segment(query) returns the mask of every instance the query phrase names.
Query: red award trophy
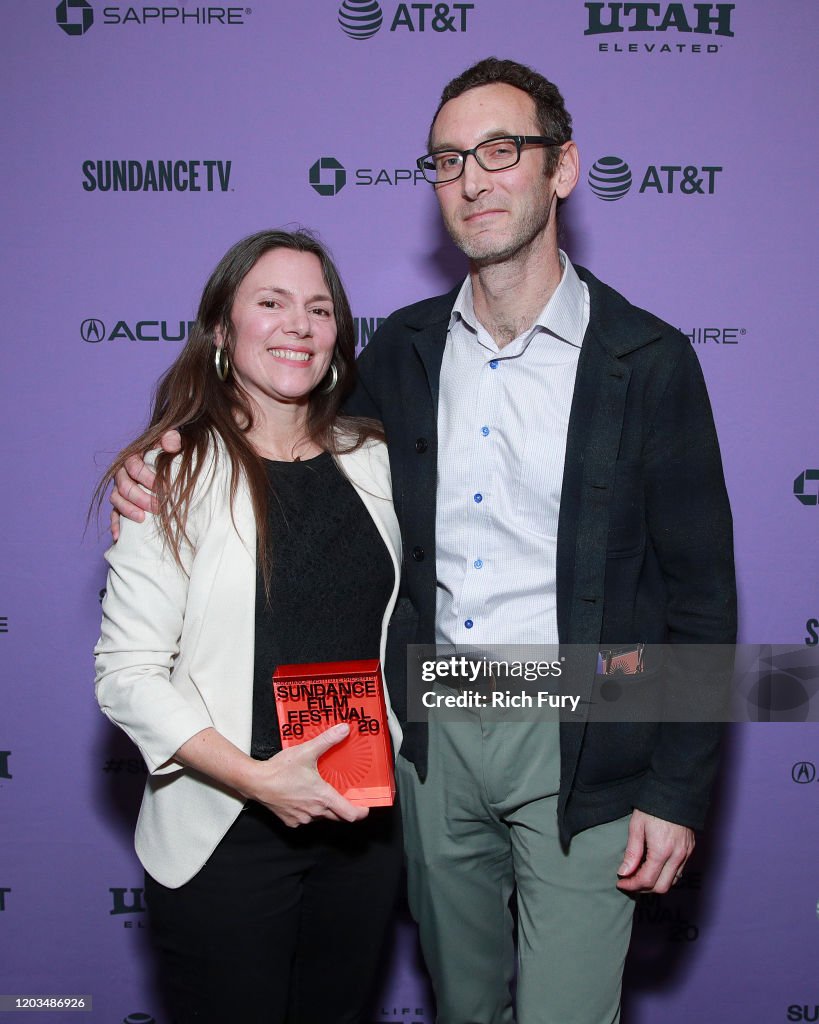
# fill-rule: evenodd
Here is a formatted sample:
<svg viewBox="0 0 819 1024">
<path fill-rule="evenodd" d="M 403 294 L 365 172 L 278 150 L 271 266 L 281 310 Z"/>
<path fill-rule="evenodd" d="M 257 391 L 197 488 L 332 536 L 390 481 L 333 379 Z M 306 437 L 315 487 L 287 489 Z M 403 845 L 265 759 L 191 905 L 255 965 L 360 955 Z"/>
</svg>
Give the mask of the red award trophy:
<svg viewBox="0 0 819 1024">
<path fill-rule="evenodd" d="M 395 793 L 393 762 L 380 665 L 378 659 L 278 666 L 273 675 L 273 687 L 283 749 L 299 744 L 337 724 L 347 722 L 351 731 L 344 740 L 320 757 L 317 767 L 321 776 L 353 804 L 370 807 L 393 805 Z"/>
</svg>

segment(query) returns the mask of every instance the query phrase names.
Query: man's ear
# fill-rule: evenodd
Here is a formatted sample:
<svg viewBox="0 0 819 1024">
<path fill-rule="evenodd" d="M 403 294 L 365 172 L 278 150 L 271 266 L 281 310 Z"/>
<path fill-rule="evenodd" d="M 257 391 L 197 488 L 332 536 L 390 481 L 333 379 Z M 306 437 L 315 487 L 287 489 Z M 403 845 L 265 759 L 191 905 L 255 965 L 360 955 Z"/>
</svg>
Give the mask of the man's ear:
<svg viewBox="0 0 819 1024">
<path fill-rule="evenodd" d="M 564 199 L 568 197 L 575 187 L 579 179 L 580 173 L 580 165 L 578 149 L 574 141 L 569 141 L 561 146 L 561 152 L 553 178 L 553 186 L 558 199 Z"/>
</svg>

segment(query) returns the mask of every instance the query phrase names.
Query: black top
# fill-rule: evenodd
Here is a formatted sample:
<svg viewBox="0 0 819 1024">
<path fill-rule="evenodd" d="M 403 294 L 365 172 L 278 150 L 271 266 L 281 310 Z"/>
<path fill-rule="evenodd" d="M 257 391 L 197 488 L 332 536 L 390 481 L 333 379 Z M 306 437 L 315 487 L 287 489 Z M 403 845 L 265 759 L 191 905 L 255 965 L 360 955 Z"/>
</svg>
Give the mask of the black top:
<svg viewBox="0 0 819 1024">
<path fill-rule="evenodd" d="M 281 749 L 271 678 L 276 665 L 379 658 L 382 618 L 394 584 L 393 566 L 387 548 L 357 492 L 327 452 L 307 461 L 287 462 L 265 461 L 270 488 L 267 517 L 272 565 L 270 600 L 266 598 L 261 566 L 257 566 L 253 715 L 251 756 L 262 761 Z"/>
</svg>

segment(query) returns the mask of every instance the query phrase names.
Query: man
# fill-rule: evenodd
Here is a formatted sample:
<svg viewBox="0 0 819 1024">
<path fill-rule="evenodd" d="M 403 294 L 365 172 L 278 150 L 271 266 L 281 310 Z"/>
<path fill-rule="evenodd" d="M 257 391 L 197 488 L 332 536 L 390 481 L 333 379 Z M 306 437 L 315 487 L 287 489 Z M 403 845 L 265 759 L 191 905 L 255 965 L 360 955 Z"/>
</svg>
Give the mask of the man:
<svg viewBox="0 0 819 1024">
<path fill-rule="evenodd" d="M 401 685 L 407 643 L 437 643 L 462 649 L 484 644 L 580 644 L 600 648 L 672 643 L 731 644 L 736 633 L 731 521 L 711 412 L 696 358 L 684 336 L 573 265 L 557 246 L 557 209 L 578 183 L 579 163 L 568 114 L 556 86 L 520 63 L 489 58 L 469 69 L 445 87 L 420 166 L 434 187 L 448 233 L 469 258 L 469 278 L 451 293 L 400 310 L 387 319 L 359 360 L 361 381 L 351 410 L 383 420 L 390 449 L 393 493 L 405 545 L 404 575 L 385 666 L 396 710 L 406 720 L 406 691 Z M 597 658 L 578 676 L 583 703 L 558 726 L 509 720 L 477 711 L 458 722 L 407 722 L 398 766 L 409 868 L 410 902 L 434 984 L 440 1024 L 611 1024 L 619 1019 L 620 984 L 636 892 L 665 892 L 679 878 L 705 814 L 719 736 L 717 725 L 586 722 Z M 512 895 L 517 907 L 517 972 L 513 944 Z"/>
</svg>

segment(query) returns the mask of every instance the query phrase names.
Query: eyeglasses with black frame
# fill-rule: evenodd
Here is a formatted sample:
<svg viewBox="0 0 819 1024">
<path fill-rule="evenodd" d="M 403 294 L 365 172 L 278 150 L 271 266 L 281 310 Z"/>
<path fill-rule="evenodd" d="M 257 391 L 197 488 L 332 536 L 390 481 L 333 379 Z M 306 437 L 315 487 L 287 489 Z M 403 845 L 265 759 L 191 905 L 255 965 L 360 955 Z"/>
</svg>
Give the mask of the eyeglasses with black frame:
<svg viewBox="0 0 819 1024">
<path fill-rule="evenodd" d="M 561 146 L 561 142 L 546 136 L 512 135 L 493 138 L 485 141 L 473 148 L 461 151 L 457 150 L 444 150 L 434 151 L 419 158 L 416 162 L 417 166 L 422 172 L 426 181 L 434 185 L 446 183 L 456 180 L 463 173 L 467 156 L 472 155 L 482 169 L 492 172 L 508 169 L 516 165 L 520 160 L 522 147 L 531 145 L 548 146 Z"/>
</svg>

